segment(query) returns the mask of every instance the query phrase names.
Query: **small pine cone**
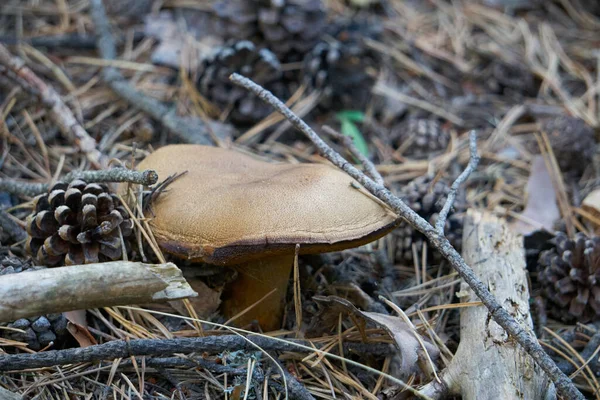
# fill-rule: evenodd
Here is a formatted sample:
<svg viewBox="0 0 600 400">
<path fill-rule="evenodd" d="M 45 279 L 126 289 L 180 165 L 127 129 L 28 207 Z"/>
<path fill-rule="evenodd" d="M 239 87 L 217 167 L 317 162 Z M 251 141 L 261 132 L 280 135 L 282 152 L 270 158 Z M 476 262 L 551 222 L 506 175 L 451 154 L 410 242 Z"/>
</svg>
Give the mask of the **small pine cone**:
<svg viewBox="0 0 600 400">
<path fill-rule="evenodd" d="M 106 186 L 93 183 L 87 184 L 79 179 L 68 184 L 59 182 L 46 194 L 38 196 L 34 202 L 34 211 L 27 219 L 27 232 L 29 237 L 26 244 L 26 249 L 38 263 L 49 267 L 104 262 L 122 258 L 123 252 L 122 240 L 130 236 L 133 228 L 133 223 L 117 196 L 109 192 Z"/>
<path fill-rule="evenodd" d="M 257 5 L 254 1 L 246 0 L 224 0 L 214 3 L 213 10 L 216 18 L 214 28 L 217 34 L 226 40 L 241 40 L 251 38 L 255 36 L 258 30 L 258 24 Z"/>
<path fill-rule="evenodd" d="M 542 129 L 547 133 L 549 141 L 560 167 L 563 172 L 573 172 L 578 174 L 582 173 L 586 166 L 590 164 L 595 152 L 596 144 L 594 129 L 578 118 L 566 116 L 559 117 L 542 121 Z"/>
<path fill-rule="evenodd" d="M 589 238 L 580 232 L 572 239 L 568 238 L 563 232 L 558 232 L 552 241 L 556 247 L 541 253 L 538 264 L 540 268 L 538 278 L 543 290 L 543 295 L 547 298 L 549 305 L 548 313 L 553 317 L 565 322 L 571 322 L 575 321 L 585 323 L 596 320 L 600 314 L 600 237 Z"/>
<path fill-rule="evenodd" d="M 391 136 L 396 147 L 405 146 L 409 140 L 410 143 L 403 153 L 409 158 L 420 159 L 425 159 L 434 154 L 438 154 L 446 149 L 450 141 L 450 132 L 442 126 L 438 120 L 429 118 L 410 118 L 407 122 L 403 122 L 393 127 L 391 132 Z"/>
<path fill-rule="evenodd" d="M 250 79 L 278 95 L 283 94 L 280 79 L 282 73 L 280 64 L 276 56 L 268 50 L 264 49 L 259 50 L 250 41 L 239 41 L 230 46 L 219 47 L 209 56 L 202 60 L 199 77 L 197 84 L 199 91 L 210 101 L 219 106 L 222 110 L 231 109 L 230 118 L 237 123 L 253 123 L 265 117 L 272 112 L 271 108 L 254 95 L 246 90 L 231 83 L 229 77 L 232 73 L 236 72 Z"/>
<path fill-rule="evenodd" d="M 326 13 L 322 0 L 221 0 L 215 4 L 213 8 L 216 19 L 215 24 L 215 31 L 226 40 L 246 40 L 251 39 L 272 51 L 287 62 L 300 60 L 318 41 L 326 28 Z"/>
<path fill-rule="evenodd" d="M 411 181 L 399 191 L 398 196 L 412 209 L 424 219 L 434 224 L 450 190 L 449 185 L 442 181 L 433 182 L 431 176 L 422 176 Z M 396 263 L 413 264 L 412 244 L 414 243 L 419 256 L 426 240 L 424 236 L 404 221 L 394 232 L 397 239 L 396 252 Z M 445 226 L 445 231 L 448 241 L 460 252 L 462 241 L 463 217 L 467 207 L 464 191 L 459 191 L 454 205 L 447 218 Z M 437 262 L 441 260 L 440 254 L 430 251 L 427 260 Z"/>
<path fill-rule="evenodd" d="M 319 0 L 258 0 L 259 5 L 258 12 L 258 21 L 259 29 L 267 47 L 283 59 L 287 61 L 293 60 L 295 55 L 304 55 L 318 42 L 326 27 L 326 13 L 323 2 Z"/>
<path fill-rule="evenodd" d="M 67 327 L 67 319 L 60 313 L 58 314 L 49 314 L 44 316 L 18 320 L 10 323 L 2 323 L 0 325 L 11 329 L 4 329 L 0 328 L 0 336 L 6 339 L 27 343 L 28 347 L 33 350 L 39 350 L 52 343 L 62 342 L 68 336 Z M 32 267 L 30 263 L 13 256 L 5 256 L 0 262 L 0 276 L 14 273 L 18 273 L 39 267 Z"/>
<path fill-rule="evenodd" d="M 329 29 L 329 35 L 337 40 L 333 41 L 324 41 L 317 43 L 303 59 L 303 79 L 308 88 L 314 90 L 322 90 L 325 96 L 324 107 L 362 109 L 366 107 L 371 97 L 371 91 L 375 81 L 374 76 L 367 71 L 371 69 L 375 69 L 378 63 L 375 54 L 364 46 L 363 41 L 365 37 L 376 38 L 379 31 L 375 28 L 381 25 L 369 20 L 354 20 L 340 22 Z"/>
</svg>

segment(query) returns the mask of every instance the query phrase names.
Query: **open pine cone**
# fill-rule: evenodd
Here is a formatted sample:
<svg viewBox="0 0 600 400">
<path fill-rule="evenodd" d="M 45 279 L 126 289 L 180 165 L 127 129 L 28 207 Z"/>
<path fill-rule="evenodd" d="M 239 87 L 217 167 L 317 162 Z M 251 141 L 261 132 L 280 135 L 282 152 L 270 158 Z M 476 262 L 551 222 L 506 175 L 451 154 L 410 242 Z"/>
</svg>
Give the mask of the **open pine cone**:
<svg viewBox="0 0 600 400">
<path fill-rule="evenodd" d="M 376 39 L 381 31 L 376 28 L 382 27 L 378 20 L 356 19 L 358 20 L 343 20 L 333 24 L 328 30 L 328 38 L 333 40 L 322 41 L 315 45 L 310 52 L 305 55 L 303 62 L 303 80 L 309 89 L 319 89 L 323 91 L 325 96 L 325 107 L 364 109 L 367 105 L 371 97 L 371 91 L 375 81 L 375 76 L 368 70 L 375 70 L 379 63 L 375 53 L 364 45 L 364 38 Z"/>
<path fill-rule="evenodd" d="M 250 41 L 240 41 L 231 45 L 217 48 L 211 55 L 202 60 L 199 78 L 197 84 L 199 91 L 210 101 L 219 106 L 222 110 L 231 109 L 230 117 L 234 121 L 240 123 L 253 123 L 267 116 L 272 110 L 269 106 L 264 104 L 258 97 L 244 89 L 234 85 L 230 82 L 229 77 L 232 73 L 236 72 L 251 79 L 280 97 L 283 93 L 280 78 L 282 73 L 280 64 L 276 56 L 268 50 L 264 49 L 259 50 Z"/>
<path fill-rule="evenodd" d="M 120 259 L 123 254 L 123 243 L 127 243 L 124 239 L 132 234 L 133 223 L 117 196 L 109 192 L 106 186 L 93 183 L 87 184 L 79 179 L 68 184 L 60 182 L 54 185 L 49 193 L 38 196 L 34 202 L 34 210 L 27 220 L 28 239 L 25 248 L 35 259 L 38 264 L 49 266 L 74 265 L 109 261 Z"/>
<path fill-rule="evenodd" d="M 448 130 L 443 127 L 437 119 L 431 118 L 409 118 L 407 122 L 402 122 L 393 127 L 391 131 L 391 137 L 394 142 L 395 147 L 399 147 L 405 145 L 410 139 L 410 143 L 404 151 L 404 155 L 410 158 L 419 159 L 425 159 L 432 155 L 442 152 L 446 149 L 450 141 L 450 134 Z"/>
<path fill-rule="evenodd" d="M 434 224 L 442 208 L 450 189 L 449 185 L 440 180 L 434 182 L 431 176 L 425 175 L 410 182 L 399 191 L 398 196 L 411 208 L 427 221 Z M 396 252 L 396 262 L 412 265 L 413 260 L 412 243 L 416 246 L 417 254 L 421 254 L 426 238 L 407 223 L 403 222 L 393 233 L 397 239 Z M 445 226 L 445 231 L 448 241 L 460 252 L 462 241 L 463 218 L 467 207 L 464 191 L 459 191 L 454 205 L 447 218 Z M 428 255 L 428 261 L 440 261 L 441 255 L 432 251 Z"/>
<path fill-rule="evenodd" d="M 237 40 L 250 39 L 269 49 L 286 61 L 297 61 L 317 43 L 326 26 L 326 14 L 322 0 L 221 0 L 214 4 L 214 10 L 217 18 L 215 30 L 226 40 L 233 39 Z"/>
<path fill-rule="evenodd" d="M 577 321 L 583 323 L 599 319 L 600 311 L 600 237 L 589 238 L 580 232 L 572 239 L 562 232 L 558 232 L 553 240 L 555 247 L 541 253 L 538 264 L 540 268 L 538 279 L 543 289 L 543 293 L 549 302 L 548 313 L 552 316 L 565 322 Z"/>
</svg>

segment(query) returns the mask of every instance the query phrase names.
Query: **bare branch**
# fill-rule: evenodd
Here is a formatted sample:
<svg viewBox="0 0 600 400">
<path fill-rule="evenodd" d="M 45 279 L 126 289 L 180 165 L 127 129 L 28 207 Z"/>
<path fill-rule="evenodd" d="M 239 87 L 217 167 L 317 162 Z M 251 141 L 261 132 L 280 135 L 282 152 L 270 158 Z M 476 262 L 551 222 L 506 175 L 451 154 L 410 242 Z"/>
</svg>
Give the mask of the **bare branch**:
<svg viewBox="0 0 600 400">
<path fill-rule="evenodd" d="M 149 186 L 155 184 L 158 180 L 158 174 L 153 170 L 136 171 L 118 167 L 106 170 L 90 171 L 73 171 L 65 175 L 60 181 L 69 183 L 76 179 L 81 179 L 88 183 L 99 182 L 127 182 Z M 32 197 L 48 191 L 51 186 L 47 183 L 40 183 L 28 182 L 4 178 L 0 178 L 0 191 L 5 191 L 12 194 Z"/>
<path fill-rule="evenodd" d="M 0 44 L 0 63 L 13 73 L 18 78 L 14 80 L 28 92 L 37 94 L 38 98 L 48 110 L 50 115 L 65 137 L 70 140 L 85 154 L 92 165 L 97 168 L 106 166 L 108 162 L 107 157 L 100 152 L 96 147 L 97 143 L 86 131 L 79 121 L 75 117 L 72 112 L 65 104 L 58 93 L 37 76 L 30 68 L 26 66 L 24 61 L 18 57 L 12 55 L 7 48 Z"/>
<path fill-rule="evenodd" d="M 326 133 L 335 138 L 343 142 L 344 146 L 347 147 L 350 152 L 363 166 L 367 175 L 373 179 L 378 185 L 384 185 L 384 180 L 380 173 L 377 170 L 374 164 L 363 154 L 359 151 L 351 137 L 342 134 L 338 132 L 329 126 L 325 125 L 322 128 Z"/>
<path fill-rule="evenodd" d="M 308 340 L 288 339 L 284 340 L 262 336 L 253 335 L 245 337 L 238 335 L 222 335 L 193 338 L 153 339 L 117 340 L 84 348 L 76 348 L 61 350 L 54 350 L 30 354 L 3 355 L 0 359 L 0 371 L 13 371 L 26 369 L 47 367 L 85 362 L 94 362 L 119 358 L 128 358 L 132 356 L 144 356 L 165 355 L 179 353 L 217 353 L 228 350 L 255 350 L 257 345 L 267 351 L 285 351 L 301 353 L 312 353 L 314 349 Z M 364 350 L 374 349 L 378 355 L 389 354 L 391 348 L 387 345 L 373 344 L 369 347 L 359 346 L 363 343 L 344 342 L 344 351 L 353 352 Z"/>
<path fill-rule="evenodd" d="M 445 224 L 449 213 L 453 205 L 460 187 L 468 178 L 472 172 L 476 169 L 480 159 L 477 149 L 476 133 L 474 130 L 469 133 L 469 139 L 470 159 L 466 168 L 453 183 L 448 194 L 445 204 L 440 212 L 436 222 L 435 227 L 439 235 L 444 235 Z"/>
<path fill-rule="evenodd" d="M 92 264 L 31 270 L 19 273 L 0 276 L 0 322 L 8 322 L 30 317 L 59 312 L 119 305 L 126 305 L 158 301 L 175 300 L 198 295 L 189 285 L 176 265 L 171 263 L 157 264 L 145 264 L 137 262 L 119 261 Z"/>
<path fill-rule="evenodd" d="M 308 136 L 318 149 L 319 153 L 359 182 L 367 190 L 389 206 L 419 232 L 423 233 L 434 248 L 439 251 L 442 255 L 459 274 L 488 309 L 493 319 L 510 334 L 549 376 L 562 396 L 568 399 L 584 399 L 583 395 L 579 392 L 570 379 L 562 372 L 545 352 L 535 337 L 526 331 L 498 302 L 490 292 L 485 284 L 480 281 L 458 252 L 443 235 L 438 233 L 436 229 L 382 185 L 379 185 L 356 168 L 331 148 L 303 121 L 271 93 L 249 79 L 237 74 L 232 74 L 230 78 L 234 83 L 249 90 L 278 111 L 295 127 Z"/>
</svg>

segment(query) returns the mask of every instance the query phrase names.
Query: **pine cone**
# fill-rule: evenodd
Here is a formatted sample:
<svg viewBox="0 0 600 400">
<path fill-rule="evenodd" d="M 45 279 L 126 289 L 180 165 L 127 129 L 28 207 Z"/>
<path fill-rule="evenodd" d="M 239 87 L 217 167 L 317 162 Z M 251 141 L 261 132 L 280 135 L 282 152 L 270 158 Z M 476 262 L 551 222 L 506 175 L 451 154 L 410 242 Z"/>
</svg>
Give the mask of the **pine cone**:
<svg viewBox="0 0 600 400">
<path fill-rule="evenodd" d="M 0 329 L 0 335 L 6 339 L 27 343 L 29 348 L 33 350 L 39 350 L 47 346 L 51 343 L 56 343 L 64 340 L 67 335 L 67 319 L 60 313 L 58 314 L 49 314 L 44 316 L 18 320 L 10 323 L 4 323 L 0 325 L 14 329 Z M 13 256 L 5 256 L 0 263 L 0 276 L 3 275 L 22 272 L 34 268 L 31 264 Z"/>
<path fill-rule="evenodd" d="M 410 182 L 400 190 L 398 196 L 411 208 L 427 221 L 434 224 L 450 190 L 449 185 L 442 181 L 433 182 L 431 176 L 422 176 Z M 396 257 L 396 263 L 413 264 L 412 244 L 416 244 L 417 254 L 421 253 L 426 238 L 407 223 L 405 222 L 393 232 L 397 238 Z M 464 191 L 459 191 L 454 205 L 447 218 L 445 226 L 445 231 L 448 241 L 460 252 L 462 241 L 463 217 L 467 207 Z M 436 262 L 442 260 L 439 254 L 432 251 L 428 255 L 428 260 Z"/>
<path fill-rule="evenodd" d="M 448 130 L 443 128 L 437 119 L 427 118 L 410 118 L 408 121 L 400 123 L 393 127 L 391 133 L 391 137 L 396 147 L 404 146 L 409 140 L 410 143 L 403 153 L 410 158 L 419 159 L 425 159 L 434 154 L 444 151 L 447 147 L 450 141 L 450 134 Z"/>
<path fill-rule="evenodd" d="M 596 146 L 595 133 L 593 128 L 589 126 L 582 120 L 578 118 L 565 116 L 542 121 L 542 129 L 547 133 L 550 143 L 560 167 L 563 172 L 573 172 L 578 174 L 582 173 L 586 166 L 590 164 L 594 154 Z"/>
<path fill-rule="evenodd" d="M 232 39 L 237 40 L 250 39 L 255 40 L 263 46 L 268 48 L 287 61 L 297 61 L 298 55 L 302 56 L 314 46 L 322 34 L 326 25 L 326 13 L 321 0 L 222 0 L 215 4 L 214 9 L 217 20 L 215 24 L 215 30 L 226 40 Z"/>
<path fill-rule="evenodd" d="M 322 0 L 259 0 L 260 6 L 258 12 L 258 22 L 261 33 L 268 47 L 278 55 L 288 60 L 293 53 L 304 55 L 317 43 L 323 33 L 326 26 L 326 14 Z"/>
<path fill-rule="evenodd" d="M 215 24 L 215 31 L 226 40 L 241 40 L 254 37 L 258 31 L 258 23 L 257 6 L 253 1 L 247 0 L 225 0 L 214 3 L 213 8 L 216 17 Z"/>
<path fill-rule="evenodd" d="M 199 78 L 197 84 L 199 91 L 210 101 L 214 103 L 224 110 L 231 108 L 230 118 L 239 123 L 253 123 L 265 117 L 272 112 L 272 109 L 255 96 L 244 89 L 233 85 L 228 77 L 235 72 L 247 77 L 279 96 L 283 94 L 283 88 L 279 79 L 281 75 L 281 67 L 277 58 L 273 53 L 265 49 L 259 50 L 250 41 L 239 41 L 230 46 L 216 48 L 213 53 L 202 61 Z"/>
<path fill-rule="evenodd" d="M 558 232 L 552 241 L 556 247 L 541 253 L 539 260 L 540 271 L 538 276 L 543 292 L 549 303 L 548 312 L 551 316 L 565 322 L 577 321 L 583 323 L 597 320 L 600 313 L 600 237 L 589 238 L 580 232 L 572 239 L 568 238 L 563 232 Z"/>
<path fill-rule="evenodd" d="M 339 109 L 351 108 L 356 109 L 365 109 L 371 97 L 371 90 L 375 81 L 374 76 L 367 71 L 376 68 L 378 64 L 375 54 L 364 46 L 363 41 L 365 37 L 376 38 L 381 31 L 376 28 L 382 26 L 375 21 L 363 19 L 335 23 L 328 33 L 335 41 L 320 41 L 303 59 L 303 80 L 309 89 L 324 91 L 325 98 L 322 105 Z"/>
<path fill-rule="evenodd" d="M 124 239 L 132 234 L 133 223 L 117 196 L 110 193 L 106 186 L 93 183 L 87 184 L 79 179 L 68 184 L 59 182 L 46 194 L 36 197 L 34 212 L 28 217 L 27 224 L 28 240 L 25 248 L 35 259 L 38 264 L 49 266 L 74 265 L 109 261 L 121 258 L 123 254 L 121 234 Z"/>
</svg>

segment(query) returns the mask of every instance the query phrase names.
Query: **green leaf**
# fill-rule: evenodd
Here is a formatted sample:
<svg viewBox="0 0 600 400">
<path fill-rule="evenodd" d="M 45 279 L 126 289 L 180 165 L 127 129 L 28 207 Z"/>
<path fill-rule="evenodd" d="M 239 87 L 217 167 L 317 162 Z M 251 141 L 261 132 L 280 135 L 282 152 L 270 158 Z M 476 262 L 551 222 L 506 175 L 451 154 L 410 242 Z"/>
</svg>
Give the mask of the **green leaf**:
<svg viewBox="0 0 600 400">
<path fill-rule="evenodd" d="M 342 134 L 346 135 L 352 138 L 355 145 L 360 152 L 367 157 L 369 156 L 369 151 L 367 143 L 364 138 L 358 127 L 351 120 L 347 119 L 340 119 L 341 125 L 341 130 Z"/>
<path fill-rule="evenodd" d="M 344 119 L 354 122 L 361 122 L 361 124 L 364 120 L 365 115 L 362 111 L 354 110 L 343 110 L 345 111 L 338 112 L 336 115 L 337 119 L 341 121 Z"/>
</svg>

